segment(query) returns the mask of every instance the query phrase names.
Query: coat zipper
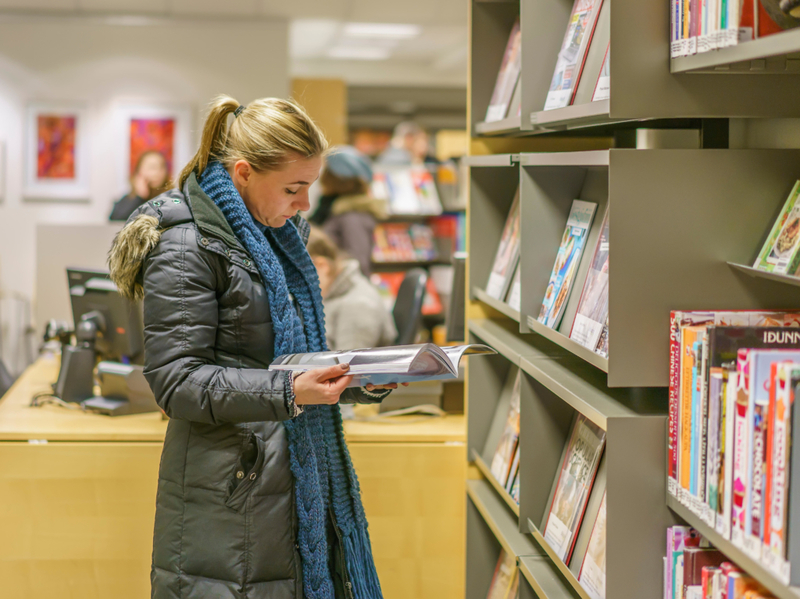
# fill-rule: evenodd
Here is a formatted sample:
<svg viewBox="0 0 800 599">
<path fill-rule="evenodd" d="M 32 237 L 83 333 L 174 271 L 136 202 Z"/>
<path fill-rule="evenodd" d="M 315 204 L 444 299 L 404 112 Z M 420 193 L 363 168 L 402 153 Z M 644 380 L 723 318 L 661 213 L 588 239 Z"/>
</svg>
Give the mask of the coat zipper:
<svg viewBox="0 0 800 599">
<path fill-rule="evenodd" d="M 332 508 L 329 507 L 329 511 L 335 533 L 338 539 L 338 549 L 340 552 L 342 568 L 342 575 L 344 580 L 345 592 L 347 596 L 347 599 L 354 599 L 354 594 L 352 588 L 352 583 L 349 581 L 345 556 L 343 540 L 341 532 L 339 528 Z"/>
</svg>

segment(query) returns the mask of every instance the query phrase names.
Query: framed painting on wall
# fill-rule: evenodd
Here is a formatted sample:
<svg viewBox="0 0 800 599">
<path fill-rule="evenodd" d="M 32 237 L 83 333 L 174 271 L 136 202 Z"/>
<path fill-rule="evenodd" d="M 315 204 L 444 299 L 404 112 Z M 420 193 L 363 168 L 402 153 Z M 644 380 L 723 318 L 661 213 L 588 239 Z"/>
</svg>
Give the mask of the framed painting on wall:
<svg viewBox="0 0 800 599">
<path fill-rule="evenodd" d="M 158 152 L 164 157 L 171 180 L 175 179 L 180 171 L 191 158 L 191 107 L 184 105 L 121 104 L 115 108 L 116 138 L 121 140 L 121 150 L 118 171 L 118 191 L 121 196 L 131 190 L 131 179 L 142 156 L 149 152 Z"/>
<path fill-rule="evenodd" d="M 86 110 L 81 104 L 39 103 L 30 103 L 27 108 L 25 134 L 25 174 L 23 195 L 26 199 L 70 201 L 87 201 L 89 197 L 89 155 Z"/>
</svg>

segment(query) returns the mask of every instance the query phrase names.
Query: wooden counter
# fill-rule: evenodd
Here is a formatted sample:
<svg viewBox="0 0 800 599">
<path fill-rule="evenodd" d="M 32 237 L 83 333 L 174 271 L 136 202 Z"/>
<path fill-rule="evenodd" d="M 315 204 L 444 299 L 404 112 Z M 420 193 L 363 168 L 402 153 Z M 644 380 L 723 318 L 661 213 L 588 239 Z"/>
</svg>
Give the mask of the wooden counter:
<svg viewBox="0 0 800 599">
<path fill-rule="evenodd" d="M 149 596 L 149 573 L 158 464 L 167 423 L 157 413 L 112 418 L 51 405 L 38 408 L 28 407 L 34 394 L 48 390 L 58 373 L 58 358 L 40 357 L 0 401 L 0 530 L 4 531 L 0 551 L 0 596 L 21 599 L 51 599 L 55 597 L 139 599 Z M 345 428 L 351 453 L 360 480 L 377 567 L 386 599 L 462 599 L 464 595 L 464 529 L 465 429 L 463 416 L 451 416 L 419 423 L 399 418 L 396 424 L 346 421 Z"/>
</svg>

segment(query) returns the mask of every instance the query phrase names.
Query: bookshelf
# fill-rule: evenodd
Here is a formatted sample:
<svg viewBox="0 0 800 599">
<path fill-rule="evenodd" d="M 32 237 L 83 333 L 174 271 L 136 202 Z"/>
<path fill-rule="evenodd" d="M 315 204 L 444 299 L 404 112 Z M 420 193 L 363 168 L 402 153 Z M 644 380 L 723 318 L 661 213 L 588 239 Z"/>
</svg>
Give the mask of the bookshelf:
<svg viewBox="0 0 800 599">
<path fill-rule="evenodd" d="M 470 129 L 473 137 L 505 135 L 534 135 L 590 127 L 613 125 L 628 121 L 687 118 L 719 118 L 800 117 L 800 105 L 793 101 L 800 90 L 800 31 L 790 31 L 720 50 L 671 60 L 669 53 L 669 6 L 660 0 L 616 0 L 603 3 L 573 105 L 558 110 L 544 111 L 545 101 L 573 3 L 569 0 L 524 0 L 492 2 L 472 0 L 470 99 L 471 104 Z M 486 123 L 484 119 L 508 37 L 514 22 L 519 17 L 522 34 L 521 55 L 522 68 L 519 127 L 515 115 L 502 122 Z M 604 56 L 610 46 L 611 95 L 607 101 L 591 101 Z M 756 86 L 750 76 L 753 72 L 760 74 Z"/>
<path fill-rule="evenodd" d="M 767 280 L 776 283 L 796 286 L 800 286 L 800 278 L 794 276 L 778 273 L 769 272 L 754 268 L 743 264 L 739 264 L 732 262 L 728 262 L 728 265 L 733 269 L 748 276 Z"/>
</svg>

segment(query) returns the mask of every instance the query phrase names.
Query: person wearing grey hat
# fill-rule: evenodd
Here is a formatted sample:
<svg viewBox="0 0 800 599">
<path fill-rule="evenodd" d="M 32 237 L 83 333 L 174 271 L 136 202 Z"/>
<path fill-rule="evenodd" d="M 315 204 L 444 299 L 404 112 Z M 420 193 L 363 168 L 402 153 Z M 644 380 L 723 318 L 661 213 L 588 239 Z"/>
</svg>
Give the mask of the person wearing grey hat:
<svg viewBox="0 0 800 599">
<path fill-rule="evenodd" d="M 372 167 L 368 158 L 351 146 L 338 146 L 326 157 L 326 164 L 320 179 L 323 194 L 320 199 L 318 207 L 309 219 L 312 223 L 320 226 L 339 248 L 357 260 L 364 275 L 368 276 L 371 272 L 371 258 L 373 246 L 373 234 L 377 222 L 387 217 L 386 201 L 370 197 L 368 192 L 373 176 Z"/>
</svg>

